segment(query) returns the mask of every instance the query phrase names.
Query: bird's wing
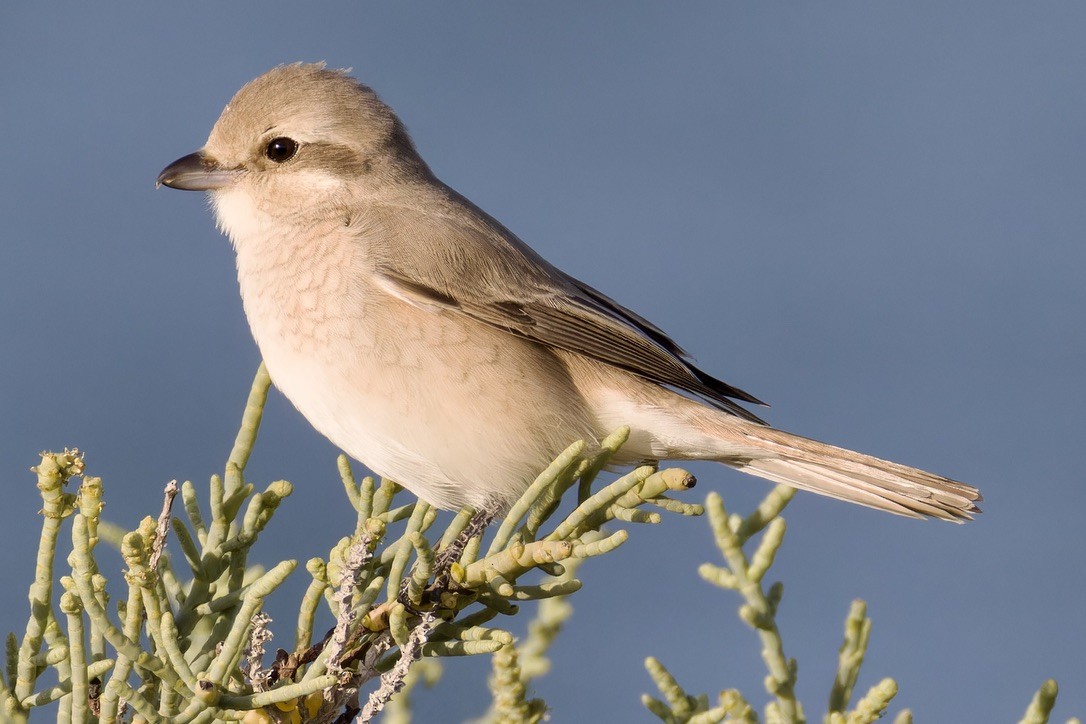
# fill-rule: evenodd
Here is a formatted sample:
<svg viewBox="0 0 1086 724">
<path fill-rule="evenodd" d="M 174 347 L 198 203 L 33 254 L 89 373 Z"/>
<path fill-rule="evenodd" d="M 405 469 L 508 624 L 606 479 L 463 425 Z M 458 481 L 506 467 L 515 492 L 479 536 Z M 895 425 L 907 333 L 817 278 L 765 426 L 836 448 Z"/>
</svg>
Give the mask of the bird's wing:
<svg viewBox="0 0 1086 724">
<path fill-rule="evenodd" d="M 391 226 L 411 230 L 398 240 L 397 253 L 378 260 L 375 271 L 380 284 L 391 293 L 426 309 L 463 314 L 491 326 L 544 345 L 582 355 L 625 370 L 650 381 L 696 395 L 716 407 L 756 423 L 765 423 L 732 400 L 763 404 L 760 400 L 703 372 L 685 357 L 684 351 L 659 328 L 598 291 L 556 269 L 491 218 L 471 206 L 474 215 L 468 219 L 444 216 L 434 225 L 416 217 L 412 223 Z"/>
</svg>

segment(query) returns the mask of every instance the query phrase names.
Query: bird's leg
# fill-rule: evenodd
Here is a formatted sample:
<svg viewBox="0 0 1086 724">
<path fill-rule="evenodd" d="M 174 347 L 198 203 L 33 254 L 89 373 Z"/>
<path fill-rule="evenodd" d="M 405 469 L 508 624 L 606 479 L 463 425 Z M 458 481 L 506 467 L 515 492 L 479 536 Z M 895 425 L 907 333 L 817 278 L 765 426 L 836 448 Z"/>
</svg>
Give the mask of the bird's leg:
<svg viewBox="0 0 1086 724">
<path fill-rule="evenodd" d="M 500 503 L 492 502 L 474 514 L 468 524 L 452 542 L 436 554 L 434 568 L 434 581 L 427 589 L 426 593 L 432 598 L 448 588 L 452 564 L 458 561 L 470 540 L 477 536 L 481 536 L 489 525 L 504 508 Z M 407 599 L 407 582 L 406 577 L 400 587 L 398 599 L 410 612 L 419 613 L 418 608 Z"/>
<path fill-rule="evenodd" d="M 435 559 L 435 582 L 443 587 L 447 584 L 451 565 L 459 559 L 468 543 L 471 539 L 482 534 L 504 507 L 494 501 L 475 513 L 465 528 L 451 543 L 438 553 Z"/>
</svg>

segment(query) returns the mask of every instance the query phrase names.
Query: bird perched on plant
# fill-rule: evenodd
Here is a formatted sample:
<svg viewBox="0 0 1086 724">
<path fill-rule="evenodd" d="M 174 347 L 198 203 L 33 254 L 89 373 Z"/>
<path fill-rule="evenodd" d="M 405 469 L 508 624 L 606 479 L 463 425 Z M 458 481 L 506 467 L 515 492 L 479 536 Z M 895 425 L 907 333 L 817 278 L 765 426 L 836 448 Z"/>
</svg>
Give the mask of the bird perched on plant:
<svg viewBox="0 0 1086 724">
<path fill-rule="evenodd" d="M 759 403 L 758 399 L 699 370 L 665 332 L 588 285 L 552 266 L 493 218 L 439 180 L 421 158 L 400 119 L 369 87 L 320 63 L 279 66 L 245 85 L 226 106 L 202 149 L 167 166 L 157 180 L 169 188 L 208 191 L 219 227 L 233 241 L 244 310 L 272 379 L 315 428 L 352 456 L 438 507 L 500 508 L 513 502 L 541 470 L 575 438 L 595 443 L 624 423 L 633 430 L 616 463 L 655 459 L 713 460 L 769 480 L 902 515 L 962 521 L 977 511 L 978 490 L 947 478 L 773 429 L 738 403 Z"/>
</svg>

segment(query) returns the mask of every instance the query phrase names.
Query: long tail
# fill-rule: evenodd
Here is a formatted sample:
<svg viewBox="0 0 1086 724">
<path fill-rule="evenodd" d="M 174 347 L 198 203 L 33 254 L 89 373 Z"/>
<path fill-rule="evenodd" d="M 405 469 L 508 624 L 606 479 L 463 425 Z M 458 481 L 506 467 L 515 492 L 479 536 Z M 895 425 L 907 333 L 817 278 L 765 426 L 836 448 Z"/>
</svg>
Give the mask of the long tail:
<svg viewBox="0 0 1086 724">
<path fill-rule="evenodd" d="M 729 425 L 732 439 L 738 431 L 746 445 L 756 452 L 752 457 L 720 457 L 719 461 L 748 473 L 797 488 L 905 516 L 917 518 L 932 517 L 959 523 L 969 520 L 981 510 L 974 504 L 982 499 L 979 490 L 968 485 L 918 469 L 830 445 L 779 430 L 743 422 L 739 426 Z"/>
</svg>

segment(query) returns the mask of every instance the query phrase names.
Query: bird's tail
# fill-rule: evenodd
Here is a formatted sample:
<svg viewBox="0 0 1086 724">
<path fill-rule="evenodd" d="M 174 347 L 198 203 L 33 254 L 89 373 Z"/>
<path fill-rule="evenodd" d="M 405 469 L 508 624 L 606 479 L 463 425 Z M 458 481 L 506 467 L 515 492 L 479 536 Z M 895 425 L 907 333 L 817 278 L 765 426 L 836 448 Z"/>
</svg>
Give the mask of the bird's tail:
<svg viewBox="0 0 1086 724">
<path fill-rule="evenodd" d="M 742 422 L 737 430 L 734 424 L 729 425 L 729 436 L 734 442 L 738 432 L 749 455 L 728 455 L 716 459 L 744 472 L 786 485 L 901 515 L 917 518 L 932 517 L 959 523 L 969 520 L 980 510 L 975 503 L 983 499 L 976 488 L 932 473 L 823 443 L 769 427 Z"/>
</svg>

